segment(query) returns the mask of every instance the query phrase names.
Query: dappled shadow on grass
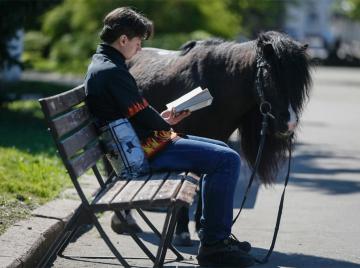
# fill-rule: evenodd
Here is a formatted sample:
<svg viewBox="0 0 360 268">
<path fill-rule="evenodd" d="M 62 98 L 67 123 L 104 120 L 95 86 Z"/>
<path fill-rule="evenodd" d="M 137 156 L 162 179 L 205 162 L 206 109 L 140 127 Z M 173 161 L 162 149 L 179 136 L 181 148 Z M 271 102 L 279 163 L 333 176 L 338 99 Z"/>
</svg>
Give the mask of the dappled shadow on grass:
<svg viewBox="0 0 360 268">
<path fill-rule="evenodd" d="M 5 83 L 2 81 L 0 81 L 0 103 L 3 102 L 18 100 L 23 97 L 33 96 L 44 97 L 53 95 L 58 94 L 66 90 L 68 90 L 72 87 L 65 85 L 63 85 L 56 83 L 37 81 L 21 81 L 9 83 Z"/>
<path fill-rule="evenodd" d="M 45 153 L 53 156 L 56 152 L 56 149 L 49 133 L 41 111 L 40 106 L 36 100 L 28 100 L 26 101 L 18 101 L 0 106 L 0 134 L 2 138 L 0 140 L 0 147 L 11 147 L 31 153 L 35 154 L 40 153 Z"/>
</svg>

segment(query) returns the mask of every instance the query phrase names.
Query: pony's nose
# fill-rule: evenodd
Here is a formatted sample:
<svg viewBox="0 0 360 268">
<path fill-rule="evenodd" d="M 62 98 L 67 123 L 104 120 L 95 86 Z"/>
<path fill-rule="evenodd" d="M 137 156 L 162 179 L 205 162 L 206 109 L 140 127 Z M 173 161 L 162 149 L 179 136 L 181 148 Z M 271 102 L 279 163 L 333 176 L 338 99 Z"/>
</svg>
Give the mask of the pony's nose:
<svg viewBox="0 0 360 268">
<path fill-rule="evenodd" d="M 297 125 L 297 122 L 289 122 L 287 123 L 288 127 L 288 131 L 290 132 L 294 132 L 295 129 Z"/>
<path fill-rule="evenodd" d="M 289 103 L 288 109 L 290 117 L 288 123 L 287 121 L 288 131 L 293 132 L 294 132 L 295 129 L 297 125 L 298 121 L 297 116 L 293 109 L 291 105 Z"/>
</svg>

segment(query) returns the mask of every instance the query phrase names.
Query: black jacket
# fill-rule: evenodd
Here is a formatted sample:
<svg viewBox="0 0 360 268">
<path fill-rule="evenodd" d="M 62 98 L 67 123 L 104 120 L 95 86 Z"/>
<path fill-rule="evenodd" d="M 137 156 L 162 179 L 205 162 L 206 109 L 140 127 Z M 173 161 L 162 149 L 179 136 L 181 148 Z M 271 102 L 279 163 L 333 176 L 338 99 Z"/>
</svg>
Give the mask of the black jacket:
<svg viewBox="0 0 360 268">
<path fill-rule="evenodd" d="M 160 115 L 156 110 L 151 107 L 145 99 L 139 93 L 137 85 L 135 80 L 129 72 L 125 63 L 125 59 L 121 53 L 111 46 L 104 44 L 100 44 L 92 58 L 92 61 L 88 68 L 85 80 L 85 89 L 87 93 L 87 103 L 92 114 L 98 118 L 100 127 L 114 120 L 121 118 L 128 118 L 142 143 L 143 148 L 147 156 L 151 157 L 157 152 L 163 148 L 173 139 L 178 136 L 172 131 L 170 126 Z"/>
</svg>

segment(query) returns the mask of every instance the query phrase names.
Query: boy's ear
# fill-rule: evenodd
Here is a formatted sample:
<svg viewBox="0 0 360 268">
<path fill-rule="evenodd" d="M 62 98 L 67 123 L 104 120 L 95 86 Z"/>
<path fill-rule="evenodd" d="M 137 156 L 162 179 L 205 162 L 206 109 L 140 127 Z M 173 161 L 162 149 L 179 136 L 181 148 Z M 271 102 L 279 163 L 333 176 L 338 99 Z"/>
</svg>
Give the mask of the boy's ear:
<svg viewBox="0 0 360 268">
<path fill-rule="evenodd" d="M 125 45 L 128 39 L 126 35 L 121 35 L 118 40 L 120 44 L 121 45 Z"/>
</svg>

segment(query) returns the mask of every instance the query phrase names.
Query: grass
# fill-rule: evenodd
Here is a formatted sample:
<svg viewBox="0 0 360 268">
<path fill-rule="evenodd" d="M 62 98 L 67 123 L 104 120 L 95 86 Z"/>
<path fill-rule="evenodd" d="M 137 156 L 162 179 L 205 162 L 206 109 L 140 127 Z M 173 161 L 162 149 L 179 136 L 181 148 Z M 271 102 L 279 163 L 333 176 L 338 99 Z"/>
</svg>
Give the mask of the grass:
<svg viewBox="0 0 360 268">
<path fill-rule="evenodd" d="M 39 104 L 37 100 L 16 100 L 0 104 L 0 208 L 0 235 L 10 225 L 16 221 L 29 215 L 31 209 L 50 200 L 55 198 L 64 188 L 71 185 L 70 180 L 58 156 L 53 142 L 51 136 L 48 132 Z M 63 91 L 65 87 L 57 86 L 47 83 L 35 83 L 25 82 L 14 85 L 11 92 L 16 95 L 29 94 L 39 94 L 45 96 Z"/>
</svg>

